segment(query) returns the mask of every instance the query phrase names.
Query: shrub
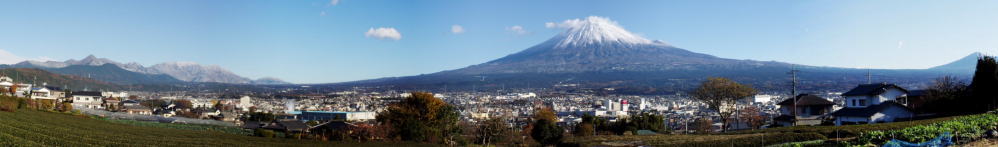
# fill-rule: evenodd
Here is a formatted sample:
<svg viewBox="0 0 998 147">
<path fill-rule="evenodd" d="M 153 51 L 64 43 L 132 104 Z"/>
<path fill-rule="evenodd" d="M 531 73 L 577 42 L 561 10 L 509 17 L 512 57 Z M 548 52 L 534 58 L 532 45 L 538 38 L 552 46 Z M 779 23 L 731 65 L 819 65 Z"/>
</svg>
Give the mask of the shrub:
<svg viewBox="0 0 998 147">
<path fill-rule="evenodd" d="M 73 108 L 72 103 L 68 102 L 62 102 L 59 108 L 59 111 L 64 112 L 69 112 L 73 110 Z"/>
<path fill-rule="evenodd" d="M 12 112 L 16 111 L 17 107 L 17 98 L 13 97 L 5 96 L 0 96 L 0 110 L 5 111 Z"/>
<path fill-rule="evenodd" d="M 260 129 L 259 128 L 254 130 L 254 136 L 269 138 L 273 138 L 276 137 L 276 133 L 272 130 Z"/>
<path fill-rule="evenodd" d="M 44 110 L 51 110 L 55 108 L 55 101 L 53 100 L 41 100 L 37 101 L 38 104 L 38 108 Z"/>
<path fill-rule="evenodd" d="M 17 101 L 17 109 L 22 109 L 27 108 L 28 104 L 28 100 L 27 99 L 19 98 L 15 98 Z"/>
</svg>

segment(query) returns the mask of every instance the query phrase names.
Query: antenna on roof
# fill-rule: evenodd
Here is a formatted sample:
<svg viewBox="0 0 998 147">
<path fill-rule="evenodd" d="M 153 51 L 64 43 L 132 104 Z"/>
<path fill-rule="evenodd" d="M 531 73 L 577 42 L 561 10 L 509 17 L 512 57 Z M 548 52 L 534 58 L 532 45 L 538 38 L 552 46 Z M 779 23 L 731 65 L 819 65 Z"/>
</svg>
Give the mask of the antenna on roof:
<svg viewBox="0 0 998 147">
<path fill-rule="evenodd" d="M 872 73 L 871 69 L 868 68 L 867 70 L 868 70 L 867 75 L 868 83 L 866 84 L 872 84 Z"/>
</svg>

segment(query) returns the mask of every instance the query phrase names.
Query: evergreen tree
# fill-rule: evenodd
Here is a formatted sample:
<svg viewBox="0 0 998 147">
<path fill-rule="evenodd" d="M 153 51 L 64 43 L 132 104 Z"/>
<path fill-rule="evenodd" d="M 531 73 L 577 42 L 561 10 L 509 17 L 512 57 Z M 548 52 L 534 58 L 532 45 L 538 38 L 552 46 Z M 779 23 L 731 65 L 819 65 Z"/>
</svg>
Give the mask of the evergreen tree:
<svg viewBox="0 0 998 147">
<path fill-rule="evenodd" d="M 557 121 L 553 111 L 549 108 L 541 108 L 535 111 L 534 118 L 534 122 L 530 133 L 532 138 L 539 143 L 545 146 L 557 145 L 562 142 L 563 137 L 564 129 L 556 124 Z"/>
<path fill-rule="evenodd" d="M 971 102 L 970 106 L 974 106 L 978 112 L 981 112 L 993 110 L 998 106 L 998 70 L 998 63 L 993 56 L 984 56 L 979 58 L 975 74 L 971 83 L 970 88 L 973 100 L 964 102 Z"/>
</svg>

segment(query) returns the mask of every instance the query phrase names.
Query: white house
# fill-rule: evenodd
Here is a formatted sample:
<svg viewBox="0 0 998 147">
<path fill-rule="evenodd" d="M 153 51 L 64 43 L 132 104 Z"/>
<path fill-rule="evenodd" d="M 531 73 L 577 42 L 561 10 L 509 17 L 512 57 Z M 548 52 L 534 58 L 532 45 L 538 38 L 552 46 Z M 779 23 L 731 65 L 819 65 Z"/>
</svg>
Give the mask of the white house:
<svg viewBox="0 0 998 147">
<path fill-rule="evenodd" d="M 820 125 L 825 118 L 832 110 L 832 106 L 835 104 L 827 99 L 811 94 L 799 94 L 801 95 L 783 101 L 777 104 L 780 106 L 780 110 L 781 115 L 773 119 L 779 125 L 784 126 L 807 125 Z"/>
<path fill-rule="evenodd" d="M 192 105 L 193 108 L 212 108 L 214 107 L 214 103 L 213 100 L 207 99 L 191 99 L 190 101 Z"/>
<path fill-rule="evenodd" d="M 103 96 L 101 92 L 81 91 L 75 91 L 77 92 L 72 92 L 70 97 L 73 102 L 74 109 L 75 108 L 82 108 L 99 109 L 103 109 Z"/>
<path fill-rule="evenodd" d="M 0 90 L 5 91 L 3 92 L 9 91 L 9 88 L 14 85 L 12 78 L 11 78 L 4 76 L 0 76 Z"/>
<path fill-rule="evenodd" d="M 40 87 L 38 88 L 33 88 L 31 91 L 31 98 L 34 99 L 44 99 L 55 100 L 59 97 L 53 95 L 51 90 L 45 87 Z"/>
<path fill-rule="evenodd" d="M 33 86 L 32 84 L 28 84 L 22 83 L 20 84 L 15 84 L 17 88 L 15 90 L 14 96 L 23 97 L 27 97 L 32 94 L 29 92 L 32 90 Z"/>
<path fill-rule="evenodd" d="M 860 85 L 853 89 L 841 95 L 845 98 L 844 108 L 840 109 L 832 114 L 835 118 L 835 125 L 862 124 L 867 124 L 888 122 L 892 122 L 904 119 L 912 118 L 914 115 L 913 111 L 905 105 L 907 95 L 909 92 L 905 89 L 893 84 L 879 83 L 881 84 L 866 84 Z"/>
</svg>

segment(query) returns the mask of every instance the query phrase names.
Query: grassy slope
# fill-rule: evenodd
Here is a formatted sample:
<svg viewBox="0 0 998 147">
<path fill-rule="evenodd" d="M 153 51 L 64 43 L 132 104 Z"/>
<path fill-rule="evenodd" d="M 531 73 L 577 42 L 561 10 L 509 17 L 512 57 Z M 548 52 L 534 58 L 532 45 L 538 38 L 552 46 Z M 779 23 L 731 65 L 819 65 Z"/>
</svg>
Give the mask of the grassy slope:
<svg viewBox="0 0 998 147">
<path fill-rule="evenodd" d="M 433 146 L 431 145 L 404 143 L 358 143 L 326 142 L 307 140 L 300 140 L 256 137 L 211 131 L 201 131 L 139 126 L 120 123 L 113 123 L 106 121 L 58 113 L 27 110 L 22 110 L 15 112 L 0 112 L 0 146 L 400 146 Z"/>
</svg>

